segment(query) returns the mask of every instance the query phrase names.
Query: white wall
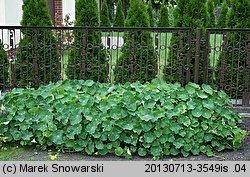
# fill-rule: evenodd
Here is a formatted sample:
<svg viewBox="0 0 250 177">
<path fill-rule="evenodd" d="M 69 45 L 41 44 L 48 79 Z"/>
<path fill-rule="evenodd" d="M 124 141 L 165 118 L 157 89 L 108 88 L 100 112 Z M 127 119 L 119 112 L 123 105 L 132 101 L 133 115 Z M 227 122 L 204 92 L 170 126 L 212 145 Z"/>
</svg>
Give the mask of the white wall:
<svg viewBox="0 0 250 177">
<path fill-rule="evenodd" d="M 5 0 L 5 24 L 8 26 L 16 26 L 14 25 L 19 26 L 20 24 L 20 22 L 22 18 L 22 5 L 23 1 L 21 0 Z"/>
<path fill-rule="evenodd" d="M 75 21 L 75 0 L 63 0 L 63 17 L 64 19 L 65 15 L 70 14 L 70 21 Z"/>
<path fill-rule="evenodd" d="M 0 0 L 0 26 L 4 26 L 5 24 L 5 0 Z"/>
</svg>

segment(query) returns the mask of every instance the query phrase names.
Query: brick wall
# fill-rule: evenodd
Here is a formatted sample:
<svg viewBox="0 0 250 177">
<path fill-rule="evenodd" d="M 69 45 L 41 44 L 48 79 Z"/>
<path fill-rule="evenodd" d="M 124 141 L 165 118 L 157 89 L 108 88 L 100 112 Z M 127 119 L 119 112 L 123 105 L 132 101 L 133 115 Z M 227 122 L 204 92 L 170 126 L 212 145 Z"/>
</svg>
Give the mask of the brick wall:
<svg viewBox="0 0 250 177">
<path fill-rule="evenodd" d="M 55 22 L 55 25 L 58 26 L 63 23 L 63 9 L 62 0 L 54 0 L 54 6 L 55 10 L 54 8 L 55 16 L 55 20 L 54 18 Z"/>
</svg>

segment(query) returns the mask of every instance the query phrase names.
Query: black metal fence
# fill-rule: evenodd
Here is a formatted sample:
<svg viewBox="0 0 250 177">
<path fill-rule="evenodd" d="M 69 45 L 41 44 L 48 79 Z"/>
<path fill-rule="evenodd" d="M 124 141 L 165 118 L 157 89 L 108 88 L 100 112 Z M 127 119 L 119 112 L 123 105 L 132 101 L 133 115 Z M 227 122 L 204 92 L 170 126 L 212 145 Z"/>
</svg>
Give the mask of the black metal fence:
<svg viewBox="0 0 250 177">
<path fill-rule="evenodd" d="M 128 81 L 139 81 L 144 82 L 149 81 L 154 78 L 158 78 L 170 82 L 179 82 L 183 85 L 189 82 L 204 83 L 210 84 L 217 89 L 223 89 L 230 95 L 233 100 L 235 105 L 249 105 L 250 71 L 250 29 L 207 29 L 206 33 L 198 29 L 193 36 L 194 32 L 189 28 L 108 28 L 84 27 L 0 27 L 0 90 L 8 90 L 17 87 L 36 87 L 60 80 L 69 79 L 90 79 L 101 82 L 124 83 Z"/>
</svg>

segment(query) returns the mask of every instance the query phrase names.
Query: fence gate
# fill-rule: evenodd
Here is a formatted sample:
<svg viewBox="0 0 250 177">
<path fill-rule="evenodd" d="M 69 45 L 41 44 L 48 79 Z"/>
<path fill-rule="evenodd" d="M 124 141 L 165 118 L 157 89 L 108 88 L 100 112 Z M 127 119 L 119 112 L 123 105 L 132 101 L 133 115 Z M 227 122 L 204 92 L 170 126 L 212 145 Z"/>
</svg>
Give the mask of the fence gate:
<svg viewBox="0 0 250 177">
<path fill-rule="evenodd" d="M 204 55 L 203 76 L 203 82 L 212 85 L 215 89 L 224 90 L 232 99 L 233 104 L 236 105 L 249 106 L 250 94 L 250 35 L 250 29 L 206 29 L 205 47 Z"/>
</svg>

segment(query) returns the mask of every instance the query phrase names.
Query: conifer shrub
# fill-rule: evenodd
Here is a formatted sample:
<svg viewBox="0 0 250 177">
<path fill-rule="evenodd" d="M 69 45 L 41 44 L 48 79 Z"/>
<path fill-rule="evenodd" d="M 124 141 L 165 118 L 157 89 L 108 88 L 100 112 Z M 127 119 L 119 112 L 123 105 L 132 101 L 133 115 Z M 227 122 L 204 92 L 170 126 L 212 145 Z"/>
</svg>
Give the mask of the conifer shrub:
<svg viewBox="0 0 250 177">
<path fill-rule="evenodd" d="M 175 82 L 177 81 L 182 82 L 186 78 L 185 74 L 188 69 L 190 70 L 190 73 L 194 73 L 194 65 L 193 65 L 195 58 L 195 51 L 196 41 L 191 41 L 191 49 L 188 48 L 187 39 L 187 32 L 184 32 L 181 37 L 179 32 L 173 32 L 171 40 L 171 45 L 170 49 L 173 51 L 169 53 L 169 58 L 172 58 L 170 63 L 173 70 L 173 74 L 169 68 L 164 69 L 165 71 L 166 81 L 171 82 Z M 206 0 L 191 0 L 193 1 L 185 0 L 178 0 L 177 5 L 174 11 L 174 27 L 184 27 L 192 29 L 192 37 L 195 37 L 197 28 L 202 28 L 203 34 L 201 42 L 200 51 L 204 51 L 205 45 L 204 39 L 205 37 L 205 29 L 208 23 L 208 14 L 206 6 Z M 199 69 L 199 83 L 202 83 L 203 67 L 203 52 L 200 52 Z M 190 68 L 186 68 L 187 64 L 187 57 L 188 49 L 191 50 L 191 63 Z M 179 70 L 180 65 L 184 67 L 182 67 L 183 78 L 180 77 Z M 183 39 L 183 51 L 180 47 L 180 40 Z M 194 79 L 193 74 L 191 74 L 191 81 L 195 80 Z"/>
<path fill-rule="evenodd" d="M 160 10 L 160 15 L 158 23 L 158 27 L 169 27 L 169 23 L 168 10 L 167 6 L 164 4 L 162 4 Z"/>
<path fill-rule="evenodd" d="M 150 0 L 147 5 L 147 10 L 149 17 L 150 27 L 154 27 L 155 26 L 155 22 L 153 10 L 152 4 L 151 0 Z"/>
<path fill-rule="evenodd" d="M 217 27 L 220 28 L 226 28 L 227 25 L 226 24 L 227 21 L 228 7 L 226 0 L 224 0 L 222 5 L 220 14 L 218 20 Z"/>
<path fill-rule="evenodd" d="M 116 27 L 124 27 L 124 12 L 123 14 L 122 4 L 121 0 L 118 0 L 117 9 L 114 20 L 114 22 L 113 26 Z"/>
<path fill-rule="evenodd" d="M 80 29 L 74 31 L 74 42 L 71 47 L 72 49 L 69 58 L 68 64 L 67 75 L 68 79 L 91 79 L 97 81 L 103 82 L 107 80 L 108 75 L 108 71 L 106 70 L 107 60 L 105 49 L 101 41 L 101 31 L 91 30 L 84 30 Z M 96 0 L 77 0 L 76 3 L 76 19 L 75 26 L 80 27 L 84 27 L 88 26 L 93 27 L 99 27 L 98 9 Z"/>
<path fill-rule="evenodd" d="M 115 72 L 115 83 L 123 83 L 129 81 L 139 81 L 144 82 L 149 81 L 156 77 L 157 71 L 157 62 L 154 51 L 153 45 L 153 41 L 149 31 L 133 30 L 135 31 L 130 31 L 125 34 L 125 41 L 124 45 L 122 49 L 122 54 L 118 61 L 116 65 Z M 128 11 L 127 17 L 125 23 L 125 27 L 149 27 L 149 17 L 146 8 L 146 4 L 140 0 L 131 1 L 130 7 Z"/>
<path fill-rule="evenodd" d="M 7 54 L 3 48 L 4 47 L 1 40 L 0 41 L 0 91 L 4 89 L 6 85 L 7 86 L 8 86 L 9 74 L 8 70 L 9 64 L 8 57 L 7 59 Z"/>
<path fill-rule="evenodd" d="M 207 27 L 212 28 L 214 28 L 216 24 L 215 13 L 215 9 L 213 0 L 208 0 L 207 3 L 208 17 L 208 23 Z"/>
<path fill-rule="evenodd" d="M 19 44 L 16 60 L 13 62 L 15 63 L 14 70 L 13 79 L 18 86 L 25 86 L 27 85 L 36 87 L 40 84 L 48 84 L 50 81 L 55 82 L 59 80 L 61 74 L 59 69 L 58 71 L 58 67 L 60 67 L 60 62 L 59 58 L 57 54 L 57 41 L 55 35 L 51 30 L 47 29 L 29 29 L 31 28 L 22 30 L 22 38 Z M 26 0 L 22 7 L 23 13 L 21 24 L 23 26 L 52 26 L 52 21 L 50 17 L 46 3 L 46 0 L 38 0 L 40 1 L 32 0 Z"/>
<path fill-rule="evenodd" d="M 109 14 L 108 7 L 106 0 L 104 0 L 102 4 L 102 7 L 100 17 L 100 26 L 105 27 L 109 27 L 111 26 L 109 18 Z"/>
</svg>

